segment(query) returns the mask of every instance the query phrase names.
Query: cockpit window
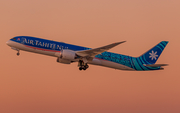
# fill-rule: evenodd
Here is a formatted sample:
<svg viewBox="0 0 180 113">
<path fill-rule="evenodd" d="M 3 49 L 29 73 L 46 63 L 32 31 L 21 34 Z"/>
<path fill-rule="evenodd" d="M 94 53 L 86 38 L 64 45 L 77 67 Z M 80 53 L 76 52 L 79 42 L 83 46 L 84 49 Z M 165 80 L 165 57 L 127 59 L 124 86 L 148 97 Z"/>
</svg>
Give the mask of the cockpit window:
<svg viewBox="0 0 180 113">
<path fill-rule="evenodd" d="M 13 40 L 16 40 L 16 38 L 13 38 Z"/>
</svg>

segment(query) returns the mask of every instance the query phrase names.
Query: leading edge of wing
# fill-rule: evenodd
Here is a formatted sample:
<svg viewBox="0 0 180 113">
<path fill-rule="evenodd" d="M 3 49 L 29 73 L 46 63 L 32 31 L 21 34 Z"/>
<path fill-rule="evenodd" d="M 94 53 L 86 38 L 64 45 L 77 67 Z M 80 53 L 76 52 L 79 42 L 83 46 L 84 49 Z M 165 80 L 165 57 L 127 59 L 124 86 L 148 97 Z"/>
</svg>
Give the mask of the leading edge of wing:
<svg viewBox="0 0 180 113">
<path fill-rule="evenodd" d="M 123 42 L 118 42 L 114 43 L 104 46 L 101 47 L 88 50 L 76 51 L 76 54 L 83 57 L 89 56 L 87 57 L 93 57 L 106 51 L 116 46 L 125 42 L 127 41 L 121 41 Z"/>
</svg>

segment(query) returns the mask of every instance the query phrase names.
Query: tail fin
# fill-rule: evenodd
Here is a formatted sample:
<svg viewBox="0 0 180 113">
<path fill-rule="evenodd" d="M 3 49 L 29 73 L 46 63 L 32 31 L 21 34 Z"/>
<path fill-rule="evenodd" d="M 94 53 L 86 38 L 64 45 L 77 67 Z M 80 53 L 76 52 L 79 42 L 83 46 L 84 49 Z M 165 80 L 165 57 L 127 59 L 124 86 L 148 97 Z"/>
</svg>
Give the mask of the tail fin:
<svg viewBox="0 0 180 113">
<path fill-rule="evenodd" d="M 161 42 L 151 49 L 141 56 L 139 58 L 145 62 L 143 63 L 150 64 L 155 64 L 158 59 L 160 56 L 162 52 L 168 43 L 168 41 L 163 41 Z"/>
</svg>

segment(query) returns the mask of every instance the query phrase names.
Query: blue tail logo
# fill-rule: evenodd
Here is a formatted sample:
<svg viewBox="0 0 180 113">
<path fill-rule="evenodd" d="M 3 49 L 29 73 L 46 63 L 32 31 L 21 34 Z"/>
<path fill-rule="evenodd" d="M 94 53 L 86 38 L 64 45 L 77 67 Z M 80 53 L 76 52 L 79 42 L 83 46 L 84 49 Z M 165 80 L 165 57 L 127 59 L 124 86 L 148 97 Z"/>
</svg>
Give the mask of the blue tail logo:
<svg viewBox="0 0 180 113">
<path fill-rule="evenodd" d="M 166 46 L 168 43 L 168 41 L 163 41 L 161 42 L 151 49 L 141 56 L 139 58 L 144 61 L 145 64 L 155 64 L 158 59 Z"/>
</svg>

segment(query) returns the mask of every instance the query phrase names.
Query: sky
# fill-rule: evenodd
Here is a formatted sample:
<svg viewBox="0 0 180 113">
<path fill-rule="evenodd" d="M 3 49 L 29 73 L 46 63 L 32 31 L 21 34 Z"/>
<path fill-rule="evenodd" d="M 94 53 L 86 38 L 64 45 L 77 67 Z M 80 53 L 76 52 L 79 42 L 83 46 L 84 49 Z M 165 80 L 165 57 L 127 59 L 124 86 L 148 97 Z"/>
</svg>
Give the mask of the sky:
<svg viewBox="0 0 180 113">
<path fill-rule="evenodd" d="M 180 0 L 28 0 L 0 0 L 0 79 L 0 113 L 121 113 L 179 113 L 180 109 L 179 105 L 180 99 L 180 73 L 179 69 L 180 59 L 180 54 L 179 50 L 180 46 Z M 6 45 L 6 41 L 13 37 L 22 35 L 43 38 L 87 47 L 94 48 L 121 41 L 128 41 L 108 51 L 136 57 L 141 55 L 161 41 L 169 41 L 169 43 L 163 52 L 157 63 L 162 64 L 170 64 L 164 70 L 158 71 L 134 72 L 117 70 L 109 68 L 91 65 L 86 71 L 79 71 L 76 63 L 69 65 L 57 63 L 56 58 L 22 51 L 20 56 L 16 56 L 16 52 Z"/>
</svg>

